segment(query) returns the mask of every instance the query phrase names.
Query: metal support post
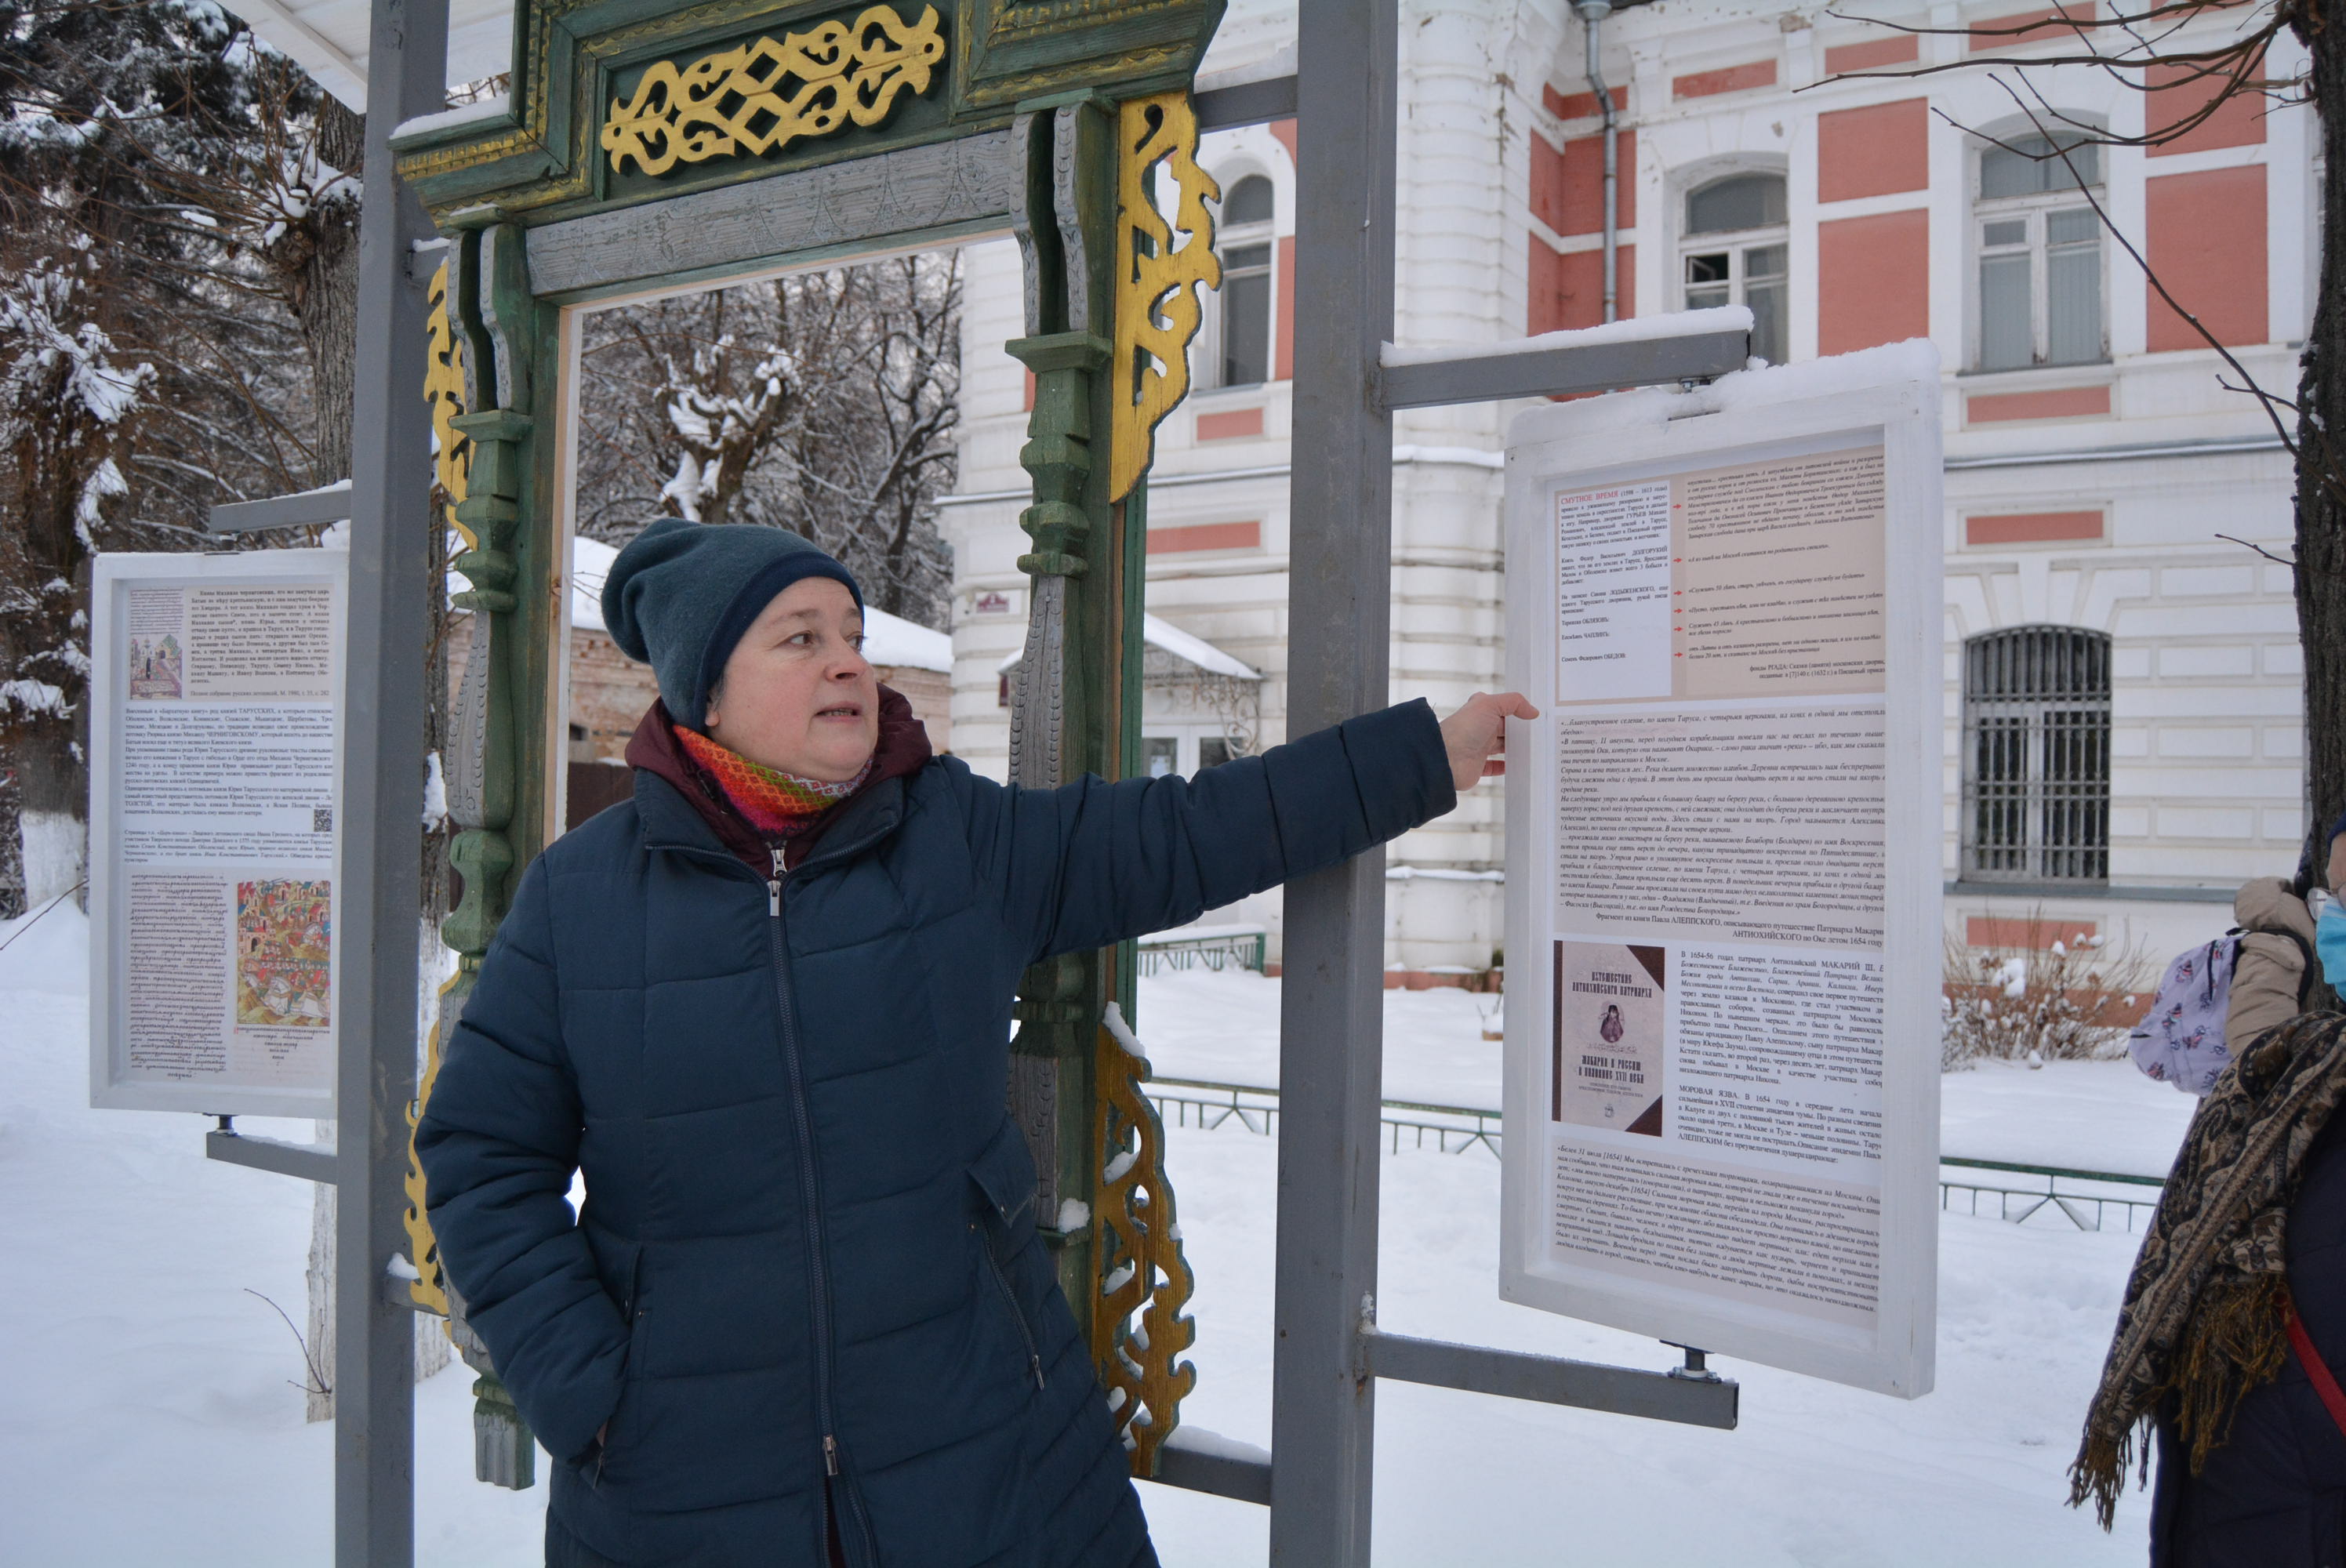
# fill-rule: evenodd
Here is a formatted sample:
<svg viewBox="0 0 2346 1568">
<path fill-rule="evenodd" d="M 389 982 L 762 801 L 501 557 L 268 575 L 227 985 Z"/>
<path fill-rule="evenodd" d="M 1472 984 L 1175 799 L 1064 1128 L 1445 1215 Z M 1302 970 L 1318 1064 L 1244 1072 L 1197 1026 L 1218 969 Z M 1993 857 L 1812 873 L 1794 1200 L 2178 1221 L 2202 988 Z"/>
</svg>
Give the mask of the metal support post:
<svg viewBox="0 0 2346 1568">
<path fill-rule="evenodd" d="M 280 497 L 218 504 L 211 508 L 205 526 L 213 534 L 250 533 L 287 527 L 326 525 L 350 518 L 352 500 L 348 484 L 339 487 L 318 489 Z"/>
<path fill-rule="evenodd" d="M 1297 313 L 1290 501 L 1289 731 L 1299 736 L 1389 701 L 1391 418 L 1369 395 L 1393 322 L 1396 0 L 1300 0 L 1298 27 L 1297 295 L 1312 306 Z M 1374 1382 L 1361 1355 L 1360 1319 L 1376 1285 L 1382 1054 L 1383 855 L 1378 851 L 1287 885 L 1281 1030 L 1282 1121 L 1279 1166 L 1270 1560 L 1280 1568 L 1364 1568 L 1369 1559 Z"/>
<path fill-rule="evenodd" d="M 1705 1369 L 1700 1350 L 1688 1349 L 1686 1366 L 1660 1372 L 1395 1335 L 1371 1329 L 1364 1335 L 1364 1358 L 1375 1377 L 1721 1430 L 1734 1430 L 1739 1415 L 1739 1386 Z"/>
<path fill-rule="evenodd" d="M 432 575 L 431 428 L 423 397 L 428 280 L 413 265 L 417 245 L 436 230 L 397 176 L 389 135 L 401 121 L 441 110 L 445 94 L 447 0 L 373 0 L 359 264 L 343 787 L 337 1086 L 339 1196 L 335 1238 L 335 1563 L 338 1568 L 406 1568 L 413 1561 L 413 1394 L 414 1317 L 379 1287 L 393 1257 L 403 1253 L 408 1105 L 415 1092 L 425 645 Z"/>
<path fill-rule="evenodd" d="M 1672 331 L 1679 319 L 1659 318 L 1652 336 L 1593 344 L 1544 345 L 1539 338 L 1520 340 L 1443 358 L 1408 357 L 1382 366 L 1381 401 L 1387 409 L 1449 405 L 1527 397 L 1546 397 L 1613 391 L 1629 387 L 1710 380 L 1744 368 L 1750 351 L 1748 331 L 1706 325 L 1709 312 L 1690 312 L 1683 319 L 1694 331 Z"/>
<path fill-rule="evenodd" d="M 1291 74 L 1199 91 L 1193 97 L 1193 109 L 1200 133 L 1277 121 L 1296 117 L 1296 78 Z"/>
<path fill-rule="evenodd" d="M 230 1118 L 221 1117 L 222 1126 L 206 1135 L 206 1157 L 333 1186 L 338 1183 L 339 1163 L 334 1147 L 294 1144 L 272 1138 L 238 1134 L 229 1123 Z"/>
</svg>

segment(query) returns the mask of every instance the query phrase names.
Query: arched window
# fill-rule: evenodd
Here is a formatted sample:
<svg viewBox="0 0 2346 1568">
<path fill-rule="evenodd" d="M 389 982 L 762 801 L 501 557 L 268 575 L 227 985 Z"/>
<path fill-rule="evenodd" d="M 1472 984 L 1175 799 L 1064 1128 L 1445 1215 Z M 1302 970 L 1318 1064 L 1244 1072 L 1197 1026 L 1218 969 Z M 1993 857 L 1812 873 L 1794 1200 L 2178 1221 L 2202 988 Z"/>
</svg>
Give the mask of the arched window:
<svg viewBox="0 0 2346 1568">
<path fill-rule="evenodd" d="M 1978 254 L 1976 367 L 1983 371 L 2096 362 L 2107 360 L 2099 221 L 2082 192 L 2102 184 L 2099 147 L 2072 142 L 2065 162 L 2050 138 L 2029 134 L 1979 150 L 1974 216 Z"/>
<path fill-rule="evenodd" d="M 2105 634 L 2068 626 L 2032 626 L 1983 634 L 1965 643 L 1963 719 L 1964 733 L 1962 874 L 1964 880 L 2102 882 L 2107 881 L 2110 732 L 2110 638 Z"/>
<path fill-rule="evenodd" d="M 1219 300 L 1216 385 L 1232 388 L 1268 382 L 1271 375 L 1272 312 L 1273 190 L 1270 179 L 1256 174 L 1239 179 L 1222 199 L 1217 229 L 1217 243 L 1223 271 Z"/>
<path fill-rule="evenodd" d="M 1680 250 L 1685 308 L 1694 309 L 1740 303 L 1750 307 L 1754 319 L 1752 352 L 1772 363 L 1784 363 L 1788 356 L 1786 181 L 1780 174 L 1752 173 L 1728 176 L 1697 187 L 1687 194 Z"/>
</svg>

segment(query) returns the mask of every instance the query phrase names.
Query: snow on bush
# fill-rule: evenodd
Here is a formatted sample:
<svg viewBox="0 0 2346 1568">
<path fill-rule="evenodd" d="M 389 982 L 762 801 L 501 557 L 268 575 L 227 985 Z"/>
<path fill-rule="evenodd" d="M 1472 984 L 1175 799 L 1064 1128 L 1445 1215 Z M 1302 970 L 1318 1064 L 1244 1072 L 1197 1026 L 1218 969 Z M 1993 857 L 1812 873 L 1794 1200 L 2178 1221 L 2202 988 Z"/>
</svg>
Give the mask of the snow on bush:
<svg viewBox="0 0 2346 1568">
<path fill-rule="evenodd" d="M 2047 921 L 2039 911 L 2028 917 L 2016 944 L 1980 947 L 1946 938 L 1942 1003 L 1943 1071 L 1958 1071 L 1982 1059 L 2043 1061 L 2107 1058 L 2123 1054 L 2127 1036 L 2154 987 L 2152 967 L 2139 949 L 2113 950 L 2098 936 L 2078 936 L 2073 925 Z"/>
</svg>

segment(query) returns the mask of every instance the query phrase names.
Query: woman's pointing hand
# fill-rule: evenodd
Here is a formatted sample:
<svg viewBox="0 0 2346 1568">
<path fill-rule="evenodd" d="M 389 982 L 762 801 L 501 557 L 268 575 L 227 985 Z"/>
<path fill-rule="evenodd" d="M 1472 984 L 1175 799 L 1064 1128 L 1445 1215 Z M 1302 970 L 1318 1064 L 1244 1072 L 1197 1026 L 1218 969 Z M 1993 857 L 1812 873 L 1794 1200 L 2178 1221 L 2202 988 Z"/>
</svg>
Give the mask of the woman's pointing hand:
<svg viewBox="0 0 2346 1568">
<path fill-rule="evenodd" d="M 1457 791 L 1464 794 L 1483 778 L 1504 775 L 1505 719 L 1536 720 L 1540 713 L 1519 693 L 1487 694 L 1478 692 L 1440 725 Z"/>
</svg>

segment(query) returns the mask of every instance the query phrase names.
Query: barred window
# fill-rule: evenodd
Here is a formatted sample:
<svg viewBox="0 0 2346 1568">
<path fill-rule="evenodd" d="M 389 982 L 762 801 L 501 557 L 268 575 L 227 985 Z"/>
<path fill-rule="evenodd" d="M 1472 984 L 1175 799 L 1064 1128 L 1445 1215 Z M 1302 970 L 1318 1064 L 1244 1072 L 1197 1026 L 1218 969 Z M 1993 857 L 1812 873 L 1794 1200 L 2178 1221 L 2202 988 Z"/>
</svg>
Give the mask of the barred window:
<svg viewBox="0 0 2346 1568">
<path fill-rule="evenodd" d="M 1967 880 L 2103 882 L 2107 879 L 2110 702 L 2109 637 L 2075 627 L 2035 626 L 1988 633 L 1968 640 L 1964 656 L 1962 875 Z"/>
</svg>

